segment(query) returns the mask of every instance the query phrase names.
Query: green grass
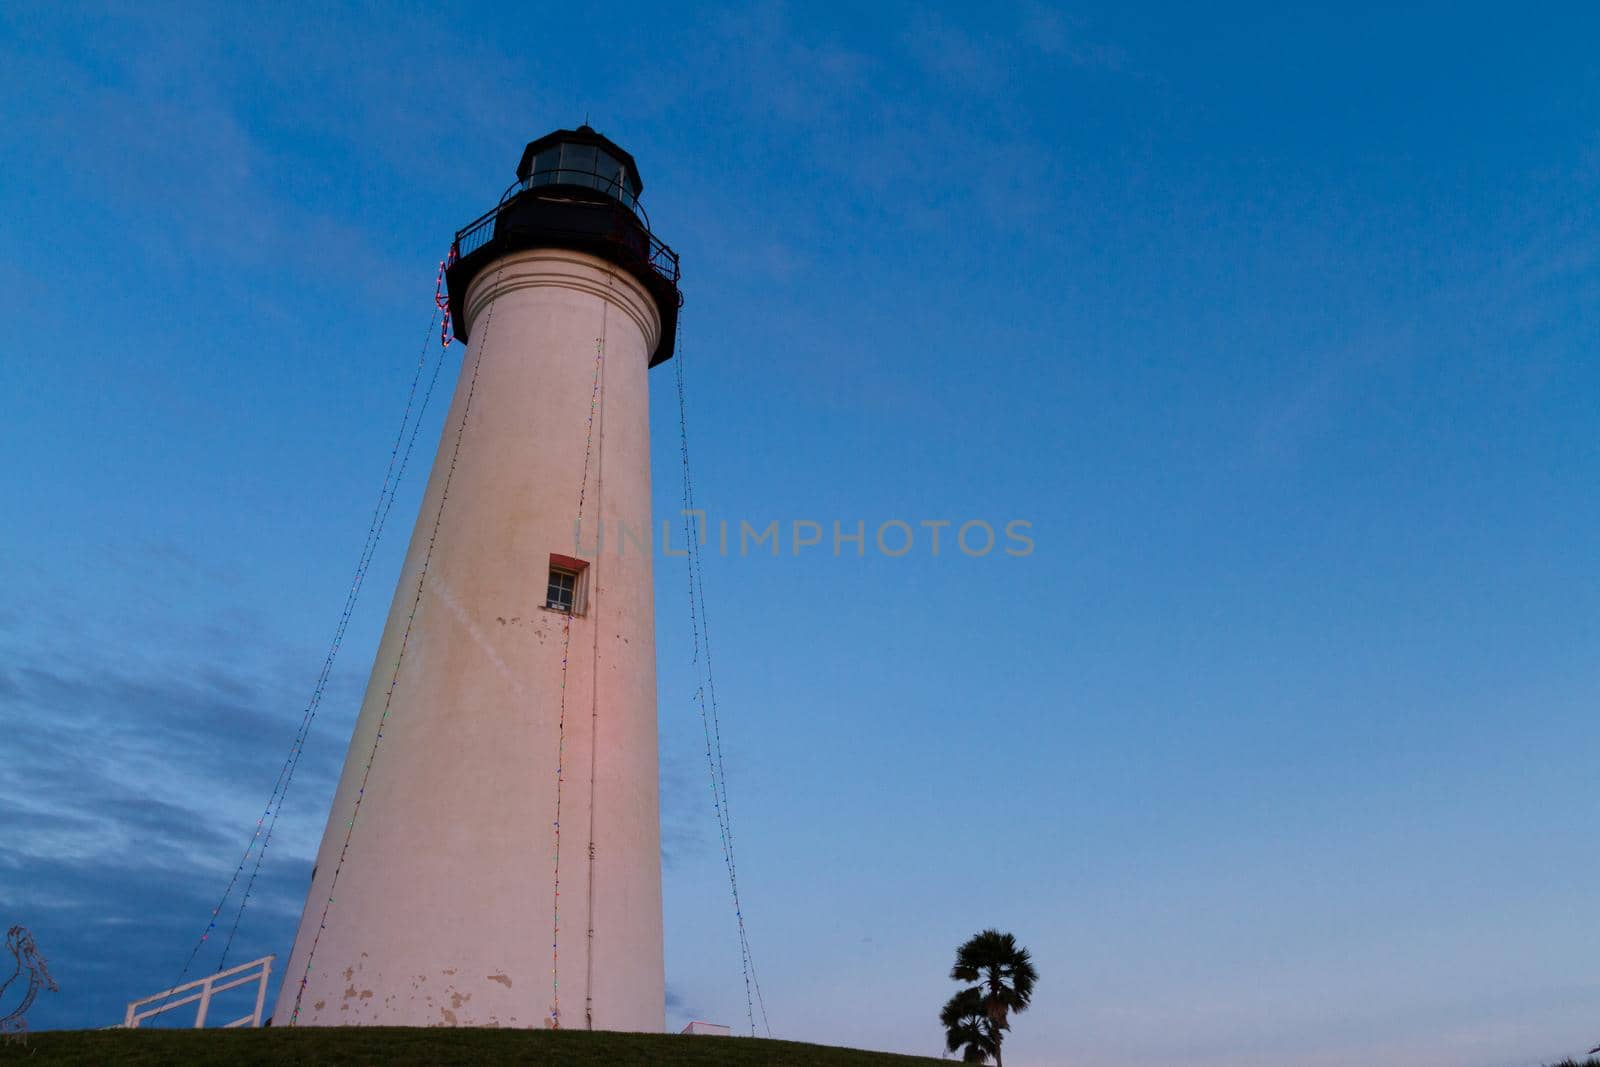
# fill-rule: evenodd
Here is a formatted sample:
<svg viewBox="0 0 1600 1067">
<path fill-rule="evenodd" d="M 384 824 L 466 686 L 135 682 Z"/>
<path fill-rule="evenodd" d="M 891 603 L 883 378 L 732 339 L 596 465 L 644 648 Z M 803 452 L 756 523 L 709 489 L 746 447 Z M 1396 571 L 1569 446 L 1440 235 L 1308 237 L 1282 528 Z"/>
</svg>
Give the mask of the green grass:
<svg viewBox="0 0 1600 1067">
<path fill-rule="evenodd" d="M 666 1067 L 930 1067 L 951 1064 L 937 1059 L 765 1039 L 596 1032 L 384 1027 L 305 1027 L 293 1029 L 227 1030 L 143 1030 L 51 1031 L 29 1034 L 26 1045 L 0 1042 L 0 1067 L 44 1067 L 51 1064 L 90 1064 L 102 1067 L 151 1067 L 155 1065 L 276 1065 L 440 1067 L 455 1065 L 530 1065 L 534 1067 L 610 1067 L 614 1065 L 662 1065 Z M 1600 1059 L 1565 1060 L 1547 1067 L 1600 1067 Z"/>
<path fill-rule="evenodd" d="M 596 1032 L 384 1027 L 304 1027 L 254 1030 L 166 1030 L 46 1031 L 29 1035 L 26 1045 L 0 1044 L 0 1065 L 94 1064 L 109 1067 L 129 1067 L 161 1064 L 216 1065 L 446 1065 L 515 1064 L 542 1067 L 603 1067 L 634 1064 L 673 1067 L 927 1067 L 941 1060 L 765 1039 Z"/>
</svg>

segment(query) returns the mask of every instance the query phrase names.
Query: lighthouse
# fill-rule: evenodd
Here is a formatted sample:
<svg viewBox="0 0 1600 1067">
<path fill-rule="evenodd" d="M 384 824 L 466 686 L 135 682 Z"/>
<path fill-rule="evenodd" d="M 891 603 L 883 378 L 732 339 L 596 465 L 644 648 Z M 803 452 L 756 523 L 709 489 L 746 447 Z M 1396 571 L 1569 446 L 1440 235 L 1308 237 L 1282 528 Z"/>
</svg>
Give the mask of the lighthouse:
<svg viewBox="0 0 1600 1067">
<path fill-rule="evenodd" d="M 679 303 L 677 257 L 650 229 L 633 156 L 586 125 L 528 143 L 511 186 L 492 210 L 457 233 L 446 274 L 453 334 L 466 344 L 462 367 L 334 799 L 273 1017 L 274 1025 L 450 1025 L 658 1031 L 665 1029 L 650 502 L 648 369 L 672 357 Z"/>
</svg>

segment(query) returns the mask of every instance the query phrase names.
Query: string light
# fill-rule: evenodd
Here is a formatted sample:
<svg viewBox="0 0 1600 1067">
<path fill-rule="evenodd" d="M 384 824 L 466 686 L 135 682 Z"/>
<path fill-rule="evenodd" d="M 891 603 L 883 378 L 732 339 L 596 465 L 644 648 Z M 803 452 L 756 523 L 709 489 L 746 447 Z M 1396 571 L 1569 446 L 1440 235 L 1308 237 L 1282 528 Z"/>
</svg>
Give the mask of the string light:
<svg viewBox="0 0 1600 1067">
<path fill-rule="evenodd" d="M 322 909 L 317 933 L 307 951 L 304 971 L 299 980 L 289 1024 L 297 1024 L 316 953 L 335 899 L 333 893 L 346 860 L 356 824 L 386 723 L 391 713 L 394 694 L 424 592 L 427 574 L 436 545 L 474 398 L 480 370 L 487 354 L 489 334 L 495 304 L 490 302 L 464 404 L 432 529 L 419 571 L 417 586 L 409 612 L 372 745 L 368 753 L 344 839 L 328 885 L 329 895 Z M 504 268 L 503 260 L 495 278 L 496 288 Z"/>
<path fill-rule="evenodd" d="M 436 362 L 420 406 L 416 406 L 417 392 L 427 357 L 434 320 L 430 318 L 400 424 L 355 572 L 327 652 L 293 740 L 263 812 L 257 822 L 242 858 L 175 984 L 182 985 L 199 954 L 217 925 L 217 920 L 254 853 L 255 859 L 216 970 L 223 970 L 263 862 L 288 790 L 304 752 L 305 742 L 325 694 L 327 685 L 361 590 L 421 428 L 421 422 L 435 388 L 443 361 Z M 258 840 L 261 845 L 259 852 L 254 851 Z M 408 439 L 406 433 L 408 425 L 412 428 Z"/>
<path fill-rule="evenodd" d="M 571 612 L 569 608 L 564 620 L 559 693 L 556 794 L 554 820 L 552 951 L 552 1005 L 550 1017 L 553 1029 L 561 1026 L 559 974 L 560 911 L 560 868 L 561 818 L 564 780 L 565 726 L 571 635 Z M 574 527 L 574 538 L 581 544 L 581 527 L 586 500 L 594 438 L 594 427 L 600 399 L 605 350 L 605 321 L 603 317 L 602 336 L 596 338 L 596 349 L 590 407 L 587 420 L 584 459 Z"/>
<path fill-rule="evenodd" d="M 717 702 L 704 591 L 704 570 L 688 447 L 683 354 L 681 344 L 676 347 L 675 379 L 680 418 L 680 449 L 683 471 L 682 511 L 687 549 L 688 588 L 693 642 L 692 663 L 696 679 L 695 695 L 705 736 L 709 780 L 725 865 L 728 875 L 740 949 L 747 1004 L 747 1016 L 752 1035 L 756 1034 L 755 1006 L 759 1004 L 761 1018 L 768 1038 L 771 1030 L 749 942 L 740 899 Z M 702 644 L 705 662 L 703 680 L 700 665 Z"/>
<path fill-rule="evenodd" d="M 593 1029 L 594 953 L 594 915 L 596 802 L 598 750 L 599 746 L 598 659 L 600 631 L 598 619 L 601 555 L 597 542 L 596 557 L 590 579 L 590 613 L 595 616 L 595 623 L 591 628 L 591 710 L 588 842 L 587 848 L 586 911 L 588 918 L 585 982 L 585 1024 L 587 1029 Z M 599 384 L 598 405 L 600 432 L 596 463 L 596 488 L 597 498 L 603 491 L 604 463 L 604 383 L 602 374 Z M 608 330 L 611 295 L 615 287 L 615 271 L 607 268 L 608 292 L 602 303 L 601 335 L 597 339 L 597 355 L 602 355 Z"/>
<path fill-rule="evenodd" d="M 457 256 L 457 246 L 453 243 L 446 260 L 441 260 L 437 270 L 434 302 L 440 317 L 440 337 L 441 347 L 447 349 L 452 341 L 452 316 L 447 295 L 444 290 L 444 284 L 447 267 L 453 264 Z"/>
</svg>

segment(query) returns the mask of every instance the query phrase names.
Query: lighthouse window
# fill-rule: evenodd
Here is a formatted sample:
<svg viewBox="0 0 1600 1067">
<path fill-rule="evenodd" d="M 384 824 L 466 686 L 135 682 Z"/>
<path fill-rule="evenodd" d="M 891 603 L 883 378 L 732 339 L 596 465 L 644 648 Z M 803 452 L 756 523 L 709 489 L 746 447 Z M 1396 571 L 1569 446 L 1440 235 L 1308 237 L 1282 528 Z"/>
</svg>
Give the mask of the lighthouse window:
<svg viewBox="0 0 1600 1067">
<path fill-rule="evenodd" d="M 601 150 L 596 156 L 596 173 L 598 180 L 598 187 L 614 196 L 620 195 L 622 187 L 622 169 L 620 163 Z"/>
<path fill-rule="evenodd" d="M 545 609 L 575 615 L 584 615 L 586 610 L 587 578 L 588 562 L 578 558 L 552 553 L 550 557 L 550 564 Z"/>
<path fill-rule="evenodd" d="M 563 144 L 562 166 L 563 172 L 562 181 L 569 184 L 581 185 L 593 188 L 597 186 L 595 175 L 597 150 L 594 145 Z"/>
<path fill-rule="evenodd" d="M 560 152 L 560 145 L 545 148 L 535 157 L 531 179 L 531 184 L 536 185 L 550 184 L 559 180 Z"/>
<path fill-rule="evenodd" d="M 547 600 L 547 607 L 554 610 L 570 613 L 574 610 L 575 596 L 578 576 L 573 573 L 552 568 L 549 577 Z"/>
</svg>

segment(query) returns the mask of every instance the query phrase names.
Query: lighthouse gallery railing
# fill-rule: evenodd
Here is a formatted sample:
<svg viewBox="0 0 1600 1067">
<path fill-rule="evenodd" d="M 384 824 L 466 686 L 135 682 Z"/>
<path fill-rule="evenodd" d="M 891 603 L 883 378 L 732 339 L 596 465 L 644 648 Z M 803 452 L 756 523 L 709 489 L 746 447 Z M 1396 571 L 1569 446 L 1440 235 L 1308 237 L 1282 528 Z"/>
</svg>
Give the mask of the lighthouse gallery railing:
<svg viewBox="0 0 1600 1067">
<path fill-rule="evenodd" d="M 452 249 L 454 258 L 462 258 L 488 244 L 496 235 L 496 221 L 511 203 L 527 190 L 559 184 L 581 185 L 586 188 L 595 188 L 592 174 L 574 172 L 570 177 L 561 171 L 544 171 L 529 180 L 514 183 L 502 197 L 499 204 L 457 232 Z M 680 280 L 679 256 L 649 230 L 648 218 L 631 194 L 627 200 L 638 209 L 632 213 L 644 224 L 644 231 L 648 238 L 648 249 L 645 259 L 649 267 L 676 286 Z M 615 209 L 620 212 L 629 212 L 620 202 Z"/>
</svg>

